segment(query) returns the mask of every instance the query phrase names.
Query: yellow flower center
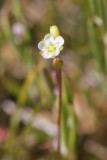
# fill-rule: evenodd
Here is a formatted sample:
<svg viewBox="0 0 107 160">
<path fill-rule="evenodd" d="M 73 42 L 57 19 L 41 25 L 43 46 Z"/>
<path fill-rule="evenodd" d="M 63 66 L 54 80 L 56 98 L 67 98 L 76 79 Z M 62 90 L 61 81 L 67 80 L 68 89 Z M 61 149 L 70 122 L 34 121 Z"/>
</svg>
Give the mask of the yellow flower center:
<svg viewBox="0 0 107 160">
<path fill-rule="evenodd" d="M 47 48 L 47 51 L 49 52 L 53 52 L 57 49 L 56 48 L 54 44 L 50 44 Z"/>
</svg>

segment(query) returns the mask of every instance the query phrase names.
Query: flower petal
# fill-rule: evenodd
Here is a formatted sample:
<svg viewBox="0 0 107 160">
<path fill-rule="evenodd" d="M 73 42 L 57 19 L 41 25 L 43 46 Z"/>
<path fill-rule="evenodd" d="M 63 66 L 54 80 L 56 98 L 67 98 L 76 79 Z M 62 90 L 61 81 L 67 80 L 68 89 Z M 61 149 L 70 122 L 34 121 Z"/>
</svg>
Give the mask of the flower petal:
<svg viewBox="0 0 107 160">
<path fill-rule="evenodd" d="M 51 54 L 52 56 L 53 57 L 58 56 L 60 54 L 60 50 L 57 49 L 56 51 Z"/>
<path fill-rule="evenodd" d="M 50 43 L 55 44 L 55 40 L 53 36 L 51 37 L 50 37 L 49 41 L 50 39 Z"/>
<path fill-rule="evenodd" d="M 55 39 L 55 43 L 57 47 L 61 47 L 64 43 L 64 39 L 60 36 L 59 36 Z"/>
<path fill-rule="evenodd" d="M 49 34 L 45 36 L 44 41 L 45 45 L 47 46 L 51 44 L 51 43 L 54 44 L 55 44 L 55 40 L 53 36 Z"/>
<path fill-rule="evenodd" d="M 48 59 L 52 57 L 52 55 L 45 51 L 45 52 L 42 53 L 43 58 Z"/>
<path fill-rule="evenodd" d="M 45 43 L 42 41 L 38 43 L 38 48 L 43 51 L 45 46 Z"/>
<path fill-rule="evenodd" d="M 47 34 L 44 38 L 44 42 L 45 41 L 51 38 L 53 36 L 51 34 Z"/>
</svg>

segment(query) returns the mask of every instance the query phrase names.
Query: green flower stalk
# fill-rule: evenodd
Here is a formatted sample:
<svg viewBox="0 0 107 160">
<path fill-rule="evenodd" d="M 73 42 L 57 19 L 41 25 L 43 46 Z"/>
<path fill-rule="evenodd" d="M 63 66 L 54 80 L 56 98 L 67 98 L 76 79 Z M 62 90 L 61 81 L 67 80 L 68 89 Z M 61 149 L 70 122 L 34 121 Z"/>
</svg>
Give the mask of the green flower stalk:
<svg viewBox="0 0 107 160">
<path fill-rule="evenodd" d="M 63 49 L 64 40 L 62 36 L 60 36 L 60 34 L 59 30 L 57 26 L 51 26 L 50 29 L 50 33 L 46 35 L 42 41 L 40 43 L 39 41 L 38 48 L 41 50 L 40 53 L 41 54 L 43 58 L 48 59 L 52 58 L 52 64 L 55 69 L 57 69 L 58 73 L 59 92 L 59 99 L 58 116 L 58 131 L 59 129 L 58 134 L 58 160 L 61 160 L 61 121 L 62 105 L 62 73 L 61 69 L 63 65 L 63 61 L 61 57 L 58 56 Z"/>
</svg>

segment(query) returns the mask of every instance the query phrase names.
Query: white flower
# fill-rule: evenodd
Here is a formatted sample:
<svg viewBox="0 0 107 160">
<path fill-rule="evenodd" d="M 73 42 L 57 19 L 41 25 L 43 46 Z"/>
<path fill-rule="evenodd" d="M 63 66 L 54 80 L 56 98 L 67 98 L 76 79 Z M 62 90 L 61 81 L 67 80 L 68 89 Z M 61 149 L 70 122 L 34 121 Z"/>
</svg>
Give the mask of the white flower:
<svg viewBox="0 0 107 160">
<path fill-rule="evenodd" d="M 58 37 L 54 39 L 54 38 L 51 34 L 47 34 L 41 42 L 39 42 L 38 47 L 42 52 L 43 53 L 41 53 L 44 58 L 47 59 L 52 58 L 59 55 L 60 54 L 60 50 L 62 46 L 64 43 L 64 39 L 60 36 L 58 36 Z"/>
</svg>

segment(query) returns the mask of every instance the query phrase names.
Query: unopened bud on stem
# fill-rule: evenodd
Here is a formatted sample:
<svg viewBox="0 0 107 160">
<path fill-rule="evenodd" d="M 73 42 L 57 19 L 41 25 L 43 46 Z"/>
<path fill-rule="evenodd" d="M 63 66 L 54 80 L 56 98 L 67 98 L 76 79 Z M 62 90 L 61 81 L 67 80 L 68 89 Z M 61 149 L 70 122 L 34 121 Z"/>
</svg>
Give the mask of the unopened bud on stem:
<svg viewBox="0 0 107 160">
<path fill-rule="evenodd" d="M 51 26 L 50 29 L 50 34 L 53 35 L 54 38 L 56 38 L 61 35 L 60 34 L 58 27 L 54 25 L 55 26 Z"/>
<path fill-rule="evenodd" d="M 53 67 L 57 68 L 55 69 L 59 69 L 63 66 L 63 62 L 62 58 L 61 58 L 58 56 L 57 56 L 52 59 L 52 63 Z"/>
</svg>

